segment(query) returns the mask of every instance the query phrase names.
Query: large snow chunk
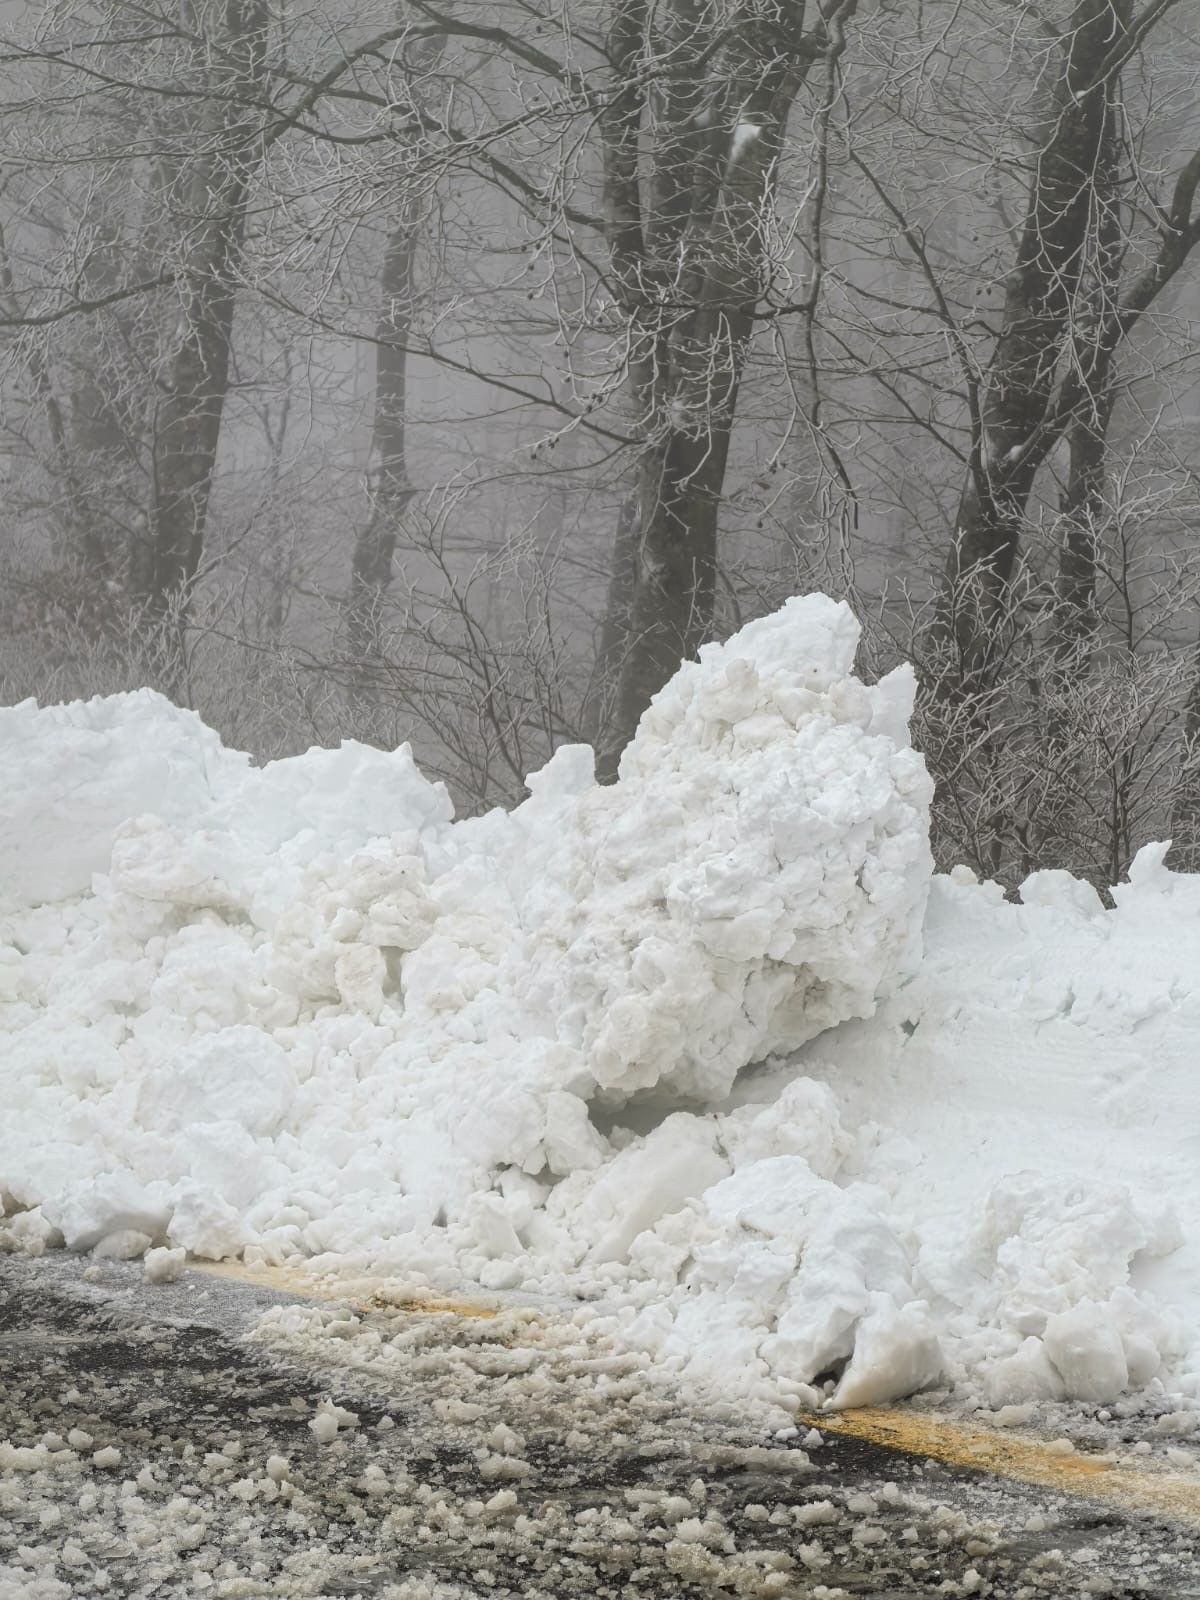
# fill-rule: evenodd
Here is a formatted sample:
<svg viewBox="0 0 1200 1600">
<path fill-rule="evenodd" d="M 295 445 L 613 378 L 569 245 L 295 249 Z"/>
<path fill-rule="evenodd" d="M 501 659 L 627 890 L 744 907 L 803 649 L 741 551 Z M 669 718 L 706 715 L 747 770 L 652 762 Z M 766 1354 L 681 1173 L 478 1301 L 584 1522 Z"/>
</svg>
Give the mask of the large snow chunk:
<svg viewBox="0 0 1200 1600">
<path fill-rule="evenodd" d="M 1050 1319 L 1096 1297 L 1105 1297 L 1126 1284 L 1131 1264 L 1137 1256 L 1160 1257 L 1177 1248 L 1181 1241 L 1179 1224 L 1170 1206 L 1139 1203 L 1126 1185 L 1083 1179 L 1047 1178 L 1037 1174 L 1019 1173 L 996 1182 L 987 1199 L 974 1240 L 981 1280 L 987 1283 L 994 1298 L 994 1314 L 1021 1335 L 1044 1336 Z"/>
<path fill-rule="evenodd" d="M 237 1212 L 219 1197 L 200 1184 L 188 1181 L 179 1186 L 168 1232 L 170 1243 L 198 1257 L 216 1260 L 239 1255 L 246 1241 L 246 1230 Z"/>
<path fill-rule="evenodd" d="M 921 922 L 931 869 L 927 838 L 928 780 L 921 758 L 895 738 L 900 707 L 911 708 L 912 676 L 903 672 L 870 689 L 850 675 L 858 628 L 847 607 L 809 595 L 746 627 L 727 644 L 706 646 L 656 697 L 622 759 L 619 784 L 555 804 L 540 791 L 512 820 L 559 844 L 524 897 L 522 921 L 538 928 L 523 954 L 530 998 L 559 1021 L 559 1035 L 578 1045 L 597 1086 L 613 1100 L 659 1084 L 696 1098 L 723 1095 L 744 1064 L 787 1049 L 848 1018 L 869 1016 L 919 959 Z"/>
<path fill-rule="evenodd" d="M 638 1235 L 728 1175 L 728 1164 L 713 1149 L 713 1129 L 693 1117 L 675 1114 L 637 1145 L 621 1152 L 611 1160 L 574 1209 L 573 1226 L 593 1239 L 589 1259 L 598 1263 L 624 1259 Z M 568 1206 L 570 1190 L 563 1188 L 556 1210 Z"/>
<path fill-rule="evenodd" d="M 278 902 L 300 868 L 322 854 L 344 860 L 372 840 L 405 827 L 432 834 L 448 825 L 453 811 L 443 785 L 430 783 L 418 772 L 407 744 L 389 753 L 351 742 L 255 768 L 247 754 L 226 749 L 194 712 L 181 709 L 150 689 L 40 709 L 32 699 L 0 711 L 0 908 L 53 903 L 87 893 L 94 874 L 108 869 L 114 843 L 135 819 L 152 816 L 140 847 L 125 851 L 120 864 L 147 897 L 183 901 L 196 877 L 203 882 L 218 861 L 236 888 L 249 881 Z M 163 826 L 191 837 L 188 853 L 175 861 Z M 273 882 L 263 882 L 262 859 L 276 856 Z"/>
<path fill-rule="evenodd" d="M 209 810 L 216 785 L 234 780 L 249 767 L 249 757 L 223 748 L 219 738 L 195 713 L 178 708 L 150 690 L 39 709 L 32 699 L 0 711 L 0 887 L 0 897 L 11 906 L 64 900 L 88 891 L 93 874 L 106 868 L 118 828 L 146 810 L 184 826 L 197 826 Z"/>
<path fill-rule="evenodd" d="M 61 1194 L 43 1204 L 43 1215 L 63 1234 L 67 1248 L 77 1251 L 90 1250 L 108 1236 L 127 1231 L 142 1234 L 151 1242 L 164 1232 L 170 1209 L 127 1169 L 118 1169 L 94 1178 L 82 1179 L 67 1185 Z"/>
<path fill-rule="evenodd" d="M 257 1137 L 277 1131 L 298 1086 L 295 1074 L 282 1047 L 256 1027 L 240 1025 L 197 1036 L 169 1065 L 154 1071 L 146 1081 L 139 1107 L 142 1122 L 148 1127 L 174 1129 L 229 1120 Z"/>
<path fill-rule="evenodd" d="M 1103 1404 L 1114 1401 L 1129 1385 L 1129 1369 L 1120 1333 L 1107 1310 L 1086 1298 L 1069 1309 L 1050 1316 L 1045 1326 L 1044 1343 L 1047 1355 L 1059 1373 L 1068 1398 Z"/>
<path fill-rule="evenodd" d="M 931 1385 L 941 1376 L 943 1365 L 942 1348 L 925 1301 L 911 1301 L 899 1306 L 888 1295 L 872 1294 L 866 1312 L 856 1327 L 854 1352 L 829 1403 L 833 1408 L 850 1408 L 883 1404 Z"/>
</svg>

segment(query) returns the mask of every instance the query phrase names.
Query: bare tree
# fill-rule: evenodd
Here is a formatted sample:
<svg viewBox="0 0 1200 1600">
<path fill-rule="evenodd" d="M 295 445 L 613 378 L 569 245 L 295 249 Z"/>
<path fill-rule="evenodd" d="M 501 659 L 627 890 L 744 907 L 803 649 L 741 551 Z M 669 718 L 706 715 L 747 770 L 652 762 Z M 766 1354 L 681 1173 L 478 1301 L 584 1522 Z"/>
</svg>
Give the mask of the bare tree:
<svg viewBox="0 0 1200 1600">
<path fill-rule="evenodd" d="M 625 645 L 611 723 L 603 739 L 601 771 L 609 778 L 649 699 L 713 628 L 718 520 L 739 393 L 755 319 L 772 272 L 772 204 L 791 110 L 815 62 L 824 62 L 827 95 L 836 92 L 836 67 L 855 0 L 827 0 L 810 18 L 804 5 L 683 1 L 652 10 L 641 0 L 621 0 L 615 7 L 607 44 L 616 81 L 604 113 L 605 211 L 614 293 L 628 321 L 630 410 L 645 440 L 638 471 L 639 526 Z"/>
<path fill-rule="evenodd" d="M 401 518 L 417 490 L 408 475 L 407 446 L 409 353 L 413 340 L 418 257 L 429 211 L 429 199 L 418 187 L 401 184 L 394 204 L 396 213 L 385 239 L 380 276 L 380 308 L 376 323 L 374 351 L 375 378 L 369 515 L 354 541 L 347 608 L 348 640 L 352 657 L 362 660 L 379 653 L 381 618 L 390 585 Z M 443 34 L 421 37 L 410 51 L 401 40 L 398 52 L 403 74 L 400 83 L 412 116 L 414 140 L 418 139 L 429 73 L 438 63 L 446 42 Z"/>
<path fill-rule="evenodd" d="M 194 130 L 200 154 L 175 164 L 165 188 L 179 233 L 178 322 L 160 385 L 160 398 L 154 422 L 153 489 L 151 520 L 152 566 L 135 577 L 135 591 L 163 618 L 185 610 L 203 550 L 206 516 L 228 388 L 234 310 L 251 187 L 260 157 L 262 134 L 259 105 L 265 83 L 269 17 L 266 0 L 226 0 L 210 12 L 186 4 L 181 35 L 201 77 Z"/>
<path fill-rule="evenodd" d="M 391 581 L 400 519 L 416 491 L 409 477 L 406 450 L 408 348 L 412 330 L 415 266 L 421 226 L 405 204 L 405 212 L 387 236 L 380 280 L 382 306 L 376 327 L 374 416 L 371 453 L 372 469 L 370 514 L 354 540 L 347 611 L 349 647 L 352 655 L 361 661 L 378 652 L 381 613 Z"/>
<path fill-rule="evenodd" d="M 1067 492 L 1068 558 L 1064 567 L 1064 602 L 1087 605 L 1090 534 L 1103 467 L 1104 441 L 1112 405 L 1110 370 L 1117 348 L 1200 241 L 1200 217 L 1191 211 L 1200 175 L 1200 152 L 1183 165 L 1168 203 L 1158 206 L 1158 248 L 1151 260 L 1125 284 L 1115 282 L 1123 251 L 1113 184 L 1116 109 L 1120 72 L 1167 6 L 1153 0 L 1137 18 L 1127 0 L 1078 0 L 1053 46 L 1055 65 L 1042 137 L 1033 157 L 1028 200 L 1016 256 L 1005 287 L 1001 329 L 985 372 L 967 382 L 972 431 L 967 475 L 957 513 L 937 624 L 954 654 L 939 681 L 943 690 L 984 686 L 992 669 L 1008 588 L 1014 576 L 1026 511 L 1038 472 L 1060 438 L 1069 437 L 1072 481 Z"/>
</svg>

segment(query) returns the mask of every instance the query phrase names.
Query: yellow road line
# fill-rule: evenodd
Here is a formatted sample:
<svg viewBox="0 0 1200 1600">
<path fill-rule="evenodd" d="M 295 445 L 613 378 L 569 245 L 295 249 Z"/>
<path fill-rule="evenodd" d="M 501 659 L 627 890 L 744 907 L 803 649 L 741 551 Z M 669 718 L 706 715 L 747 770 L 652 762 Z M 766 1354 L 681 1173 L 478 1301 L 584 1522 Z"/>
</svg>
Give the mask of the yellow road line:
<svg viewBox="0 0 1200 1600">
<path fill-rule="evenodd" d="M 1051 1490 L 1116 1505 L 1123 1509 L 1200 1525 L 1200 1475 L 1167 1471 L 1148 1460 L 1145 1466 L 1084 1453 L 1055 1450 L 1050 1441 L 929 1413 L 880 1406 L 832 1413 L 809 1414 L 799 1419 L 825 1433 L 856 1439 L 957 1468 L 985 1472 Z M 248 1266 L 240 1261 L 193 1262 L 188 1266 L 210 1274 L 300 1296 L 347 1303 L 364 1312 L 390 1310 L 419 1315 L 445 1314 L 468 1319 L 494 1319 L 506 1310 L 521 1311 L 522 1320 L 542 1320 L 528 1308 L 504 1305 L 485 1299 L 427 1293 L 365 1277 L 337 1279 L 309 1274 L 303 1267 Z"/>
<path fill-rule="evenodd" d="M 363 1311 L 395 1310 L 418 1314 L 448 1314 L 467 1319 L 494 1319 L 504 1307 L 481 1299 L 442 1295 L 399 1286 L 394 1288 L 376 1279 L 333 1279 L 308 1273 L 303 1268 L 254 1266 L 236 1260 L 208 1261 L 193 1260 L 188 1263 L 189 1269 L 255 1286 L 311 1298 L 350 1304 Z"/>
<path fill-rule="evenodd" d="M 873 1407 L 807 1416 L 804 1420 L 824 1432 L 854 1438 L 953 1466 L 995 1474 L 1060 1492 L 1117 1504 L 1125 1510 L 1149 1513 L 1180 1521 L 1200 1522 L 1200 1475 L 1163 1470 L 1154 1465 L 1134 1466 L 1127 1460 L 1056 1450 L 1050 1441 L 984 1427 L 931 1413 Z"/>
</svg>

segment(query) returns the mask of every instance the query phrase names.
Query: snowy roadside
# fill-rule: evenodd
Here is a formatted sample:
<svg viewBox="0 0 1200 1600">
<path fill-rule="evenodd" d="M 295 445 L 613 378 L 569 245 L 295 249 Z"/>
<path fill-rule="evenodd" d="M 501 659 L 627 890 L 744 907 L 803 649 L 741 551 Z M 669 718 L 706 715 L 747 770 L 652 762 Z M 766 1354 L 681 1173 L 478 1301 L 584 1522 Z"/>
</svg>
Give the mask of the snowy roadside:
<svg viewBox="0 0 1200 1600">
<path fill-rule="evenodd" d="M 688 1387 L 698 1404 L 722 1400 L 752 1412 L 864 1406 L 940 1387 L 971 1408 L 1156 1405 L 1192 1425 L 1200 1412 L 1200 1077 L 1200 882 L 1164 871 L 1160 846 L 1143 849 L 1108 911 L 1094 889 L 1055 871 L 1033 875 L 1015 905 L 965 871 L 930 877 L 927 777 L 907 738 L 910 672 L 867 687 L 852 675 L 857 628 L 848 608 L 808 595 L 685 665 L 648 710 L 614 787 L 595 786 L 588 750 L 560 748 L 516 810 L 454 823 L 446 793 L 416 772 L 411 755 L 350 745 L 256 768 L 188 714 L 147 692 L 61 707 L 0 710 L 0 1249 L 148 1259 L 152 1273 L 174 1271 L 173 1255 L 303 1267 L 336 1283 L 363 1273 L 439 1293 L 466 1282 L 584 1306 L 590 1329 Z"/>
<path fill-rule="evenodd" d="M 0 1258 L 0 1343 L 6 1379 L 0 1401 L 0 1595 L 5 1600 L 153 1600 L 206 1594 L 228 1600 L 378 1595 L 390 1600 L 542 1600 L 740 1596 L 800 1600 L 936 1595 L 1026 1600 L 1071 1594 L 1171 1598 L 1200 1593 L 1194 1527 L 823 1433 L 773 1437 L 745 1426 L 732 1407 L 697 1408 L 634 1356 L 549 1315 L 515 1310 L 469 1317 L 316 1304 L 198 1273 L 152 1288 L 133 1264 L 93 1265 L 69 1258 Z"/>
</svg>

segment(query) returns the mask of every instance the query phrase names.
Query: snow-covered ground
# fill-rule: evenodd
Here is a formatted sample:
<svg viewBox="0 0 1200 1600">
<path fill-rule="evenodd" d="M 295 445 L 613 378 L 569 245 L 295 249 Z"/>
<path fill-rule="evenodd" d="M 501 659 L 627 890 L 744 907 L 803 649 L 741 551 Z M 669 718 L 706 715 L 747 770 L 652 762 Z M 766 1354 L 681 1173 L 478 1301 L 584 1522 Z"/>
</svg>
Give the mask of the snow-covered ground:
<svg viewBox="0 0 1200 1600">
<path fill-rule="evenodd" d="M 586 749 L 560 750 L 517 810 L 454 824 L 444 791 L 421 778 L 409 755 L 349 746 L 255 768 L 188 714 L 147 692 L 68 706 L 0 710 L 0 1183 L 2 1243 L 133 1256 L 153 1247 L 451 1284 L 575 1295 L 591 1303 L 600 1332 L 651 1352 L 693 1386 L 771 1404 L 862 1404 L 941 1384 L 994 1409 L 1065 1398 L 1102 1404 L 1157 1383 L 1188 1408 L 1200 1391 L 1200 1088 L 1200 884 L 1166 873 L 1158 846 L 1143 851 L 1112 912 L 1066 874 L 1036 874 L 1015 906 L 962 872 L 932 880 L 927 838 L 928 779 L 906 736 L 913 681 L 904 671 L 869 689 L 851 676 L 856 629 L 848 610 L 816 595 L 792 603 L 681 670 L 644 719 L 615 788 L 596 788 Z"/>
</svg>

